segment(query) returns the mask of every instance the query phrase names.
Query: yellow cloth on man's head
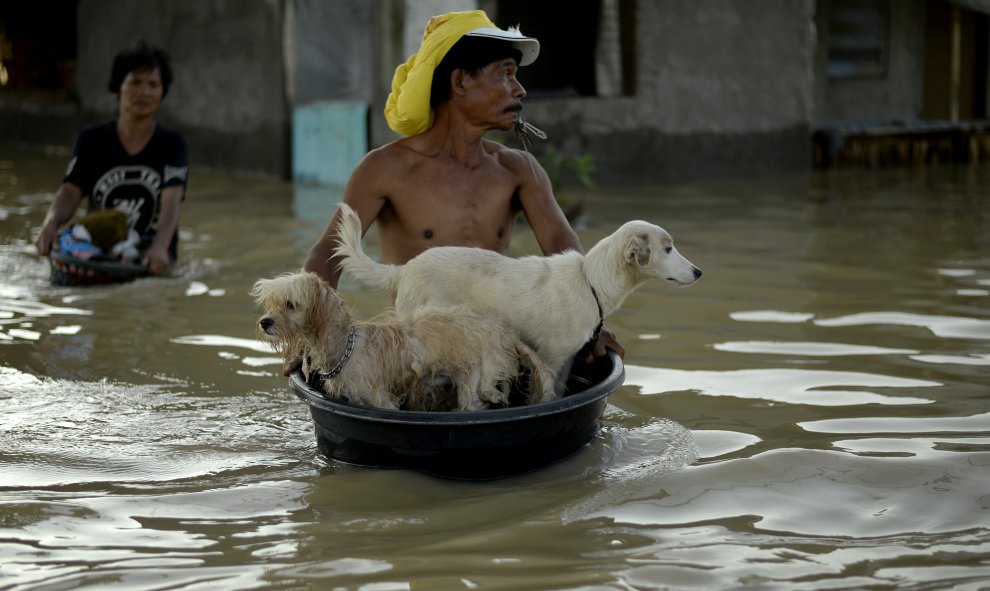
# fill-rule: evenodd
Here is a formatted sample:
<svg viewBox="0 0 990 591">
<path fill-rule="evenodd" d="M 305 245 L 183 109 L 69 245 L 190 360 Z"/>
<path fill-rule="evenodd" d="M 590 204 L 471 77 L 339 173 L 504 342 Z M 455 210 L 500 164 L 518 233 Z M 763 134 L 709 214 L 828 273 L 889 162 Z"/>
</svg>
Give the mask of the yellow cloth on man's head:
<svg viewBox="0 0 990 591">
<path fill-rule="evenodd" d="M 432 126 L 434 114 L 430 104 L 430 95 L 434 71 L 452 46 L 468 32 L 481 28 L 495 28 L 494 24 L 482 10 L 454 12 L 432 17 L 426 27 L 419 51 L 408 58 L 406 62 L 396 68 L 385 110 L 385 116 L 389 126 L 393 131 L 406 136 L 416 135 L 424 132 Z"/>
</svg>

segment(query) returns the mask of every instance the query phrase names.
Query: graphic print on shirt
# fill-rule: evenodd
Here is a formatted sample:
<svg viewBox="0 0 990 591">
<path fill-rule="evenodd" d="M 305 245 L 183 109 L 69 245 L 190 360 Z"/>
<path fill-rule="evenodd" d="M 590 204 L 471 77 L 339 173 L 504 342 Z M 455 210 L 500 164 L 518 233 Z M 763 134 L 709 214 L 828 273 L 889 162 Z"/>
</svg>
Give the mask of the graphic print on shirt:
<svg viewBox="0 0 990 591">
<path fill-rule="evenodd" d="M 157 228 L 157 197 L 162 181 L 160 175 L 152 168 L 140 165 L 114 167 L 100 177 L 95 186 L 92 195 L 96 208 L 116 209 L 124 212 L 127 216 L 129 227 L 134 229 L 140 234 L 145 234 Z"/>
<path fill-rule="evenodd" d="M 188 167 L 178 167 L 167 165 L 164 166 L 164 182 L 167 183 L 174 178 L 178 179 L 185 183 L 188 171 Z"/>
</svg>

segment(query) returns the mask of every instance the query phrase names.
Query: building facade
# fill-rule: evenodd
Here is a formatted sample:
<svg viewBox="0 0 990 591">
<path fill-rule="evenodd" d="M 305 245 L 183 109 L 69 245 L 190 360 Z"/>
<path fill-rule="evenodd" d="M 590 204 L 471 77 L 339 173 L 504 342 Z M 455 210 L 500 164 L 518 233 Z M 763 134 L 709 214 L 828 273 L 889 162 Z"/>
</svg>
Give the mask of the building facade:
<svg viewBox="0 0 990 591">
<path fill-rule="evenodd" d="M 566 3 L 510 0 L 179 0 L 139 4 L 128 0 L 40 0 L 29 3 L 4 3 L 0 11 L 0 134 L 5 141 L 70 145 L 81 124 L 115 116 L 115 97 L 105 89 L 112 57 L 120 49 L 142 39 L 170 50 L 177 77 L 160 113 L 163 121 L 186 135 L 194 165 L 233 172 L 292 179 L 301 151 L 317 145 L 314 134 L 358 134 L 365 150 L 396 139 L 381 116 L 394 68 L 415 50 L 428 16 L 451 10 L 483 8 L 499 26 L 519 25 L 523 33 L 541 38 L 541 58 L 519 73 L 528 93 L 524 116 L 550 135 L 545 143 L 531 147 L 593 157 L 598 182 L 613 183 L 735 177 L 807 170 L 815 164 L 814 131 L 831 126 L 910 124 L 923 120 L 980 121 L 987 117 L 987 19 L 982 0 L 575 0 Z M 62 56 L 41 55 L 48 46 L 36 41 L 61 26 Z M 315 105 L 341 110 L 300 127 L 300 115 Z M 27 80 L 42 60 L 59 64 L 56 76 Z M 348 116 L 346 129 L 319 129 Z"/>
</svg>

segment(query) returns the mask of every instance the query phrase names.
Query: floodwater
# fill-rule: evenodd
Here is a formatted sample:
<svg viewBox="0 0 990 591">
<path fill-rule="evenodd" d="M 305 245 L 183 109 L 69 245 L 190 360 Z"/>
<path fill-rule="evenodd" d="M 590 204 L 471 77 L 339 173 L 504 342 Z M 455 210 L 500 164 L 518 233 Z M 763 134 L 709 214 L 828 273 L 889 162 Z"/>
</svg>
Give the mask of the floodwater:
<svg viewBox="0 0 990 591">
<path fill-rule="evenodd" d="M 628 219 L 647 219 L 670 230 L 681 252 L 704 270 L 702 280 L 687 289 L 647 283 L 608 322 L 626 348 L 626 382 L 610 399 L 599 437 L 576 455 L 533 474 L 486 482 L 448 481 L 412 472 L 340 466 L 319 456 L 307 407 L 292 393 L 273 353 L 254 336 L 257 313 L 247 293 L 255 280 L 298 268 L 331 209 L 329 191 L 194 171 L 182 218 L 181 263 L 174 276 L 97 289 L 48 286 L 48 265 L 34 254 L 31 237 L 40 223 L 69 156 L 5 148 L 0 153 L 0 589 L 341 589 L 375 591 L 457 589 L 781 589 L 990 589 L 990 168 L 974 166 L 876 172 L 835 172 L 746 181 L 569 192 L 586 203 L 580 236 L 587 247 Z M 343 284 L 344 295 L 362 316 L 384 306 L 385 296 Z M 522 226 L 513 244 L 514 255 L 537 252 L 532 235 Z"/>
</svg>

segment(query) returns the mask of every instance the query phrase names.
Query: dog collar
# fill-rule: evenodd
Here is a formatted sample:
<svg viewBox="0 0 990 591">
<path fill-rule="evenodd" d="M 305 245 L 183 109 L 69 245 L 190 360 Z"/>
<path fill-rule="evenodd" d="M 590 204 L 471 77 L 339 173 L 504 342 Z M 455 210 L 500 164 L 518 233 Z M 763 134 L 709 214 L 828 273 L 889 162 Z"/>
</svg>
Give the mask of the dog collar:
<svg viewBox="0 0 990 591">
<path fill-rule="evenodd" d="M 322 383 L 323 383 L 339 374 L 351 355 L 353 351 L 355 340 L 355 330 L 352 326 L 349 331 L 347 337 L 347 341 L 343 355 L 337 364 L 327 372 L 323 372 L 317 373 Z"/>
<path fill-rule="evenodd" d="M 589 283 L 589 287 L 595 300 L 598 309 L 599 317 L 599 322 L 594 331 L 592 338 L 590 342 L 596 343 L 604 326 L 603 310 L 596 292 L 593 286 Z"/>
</svg>

